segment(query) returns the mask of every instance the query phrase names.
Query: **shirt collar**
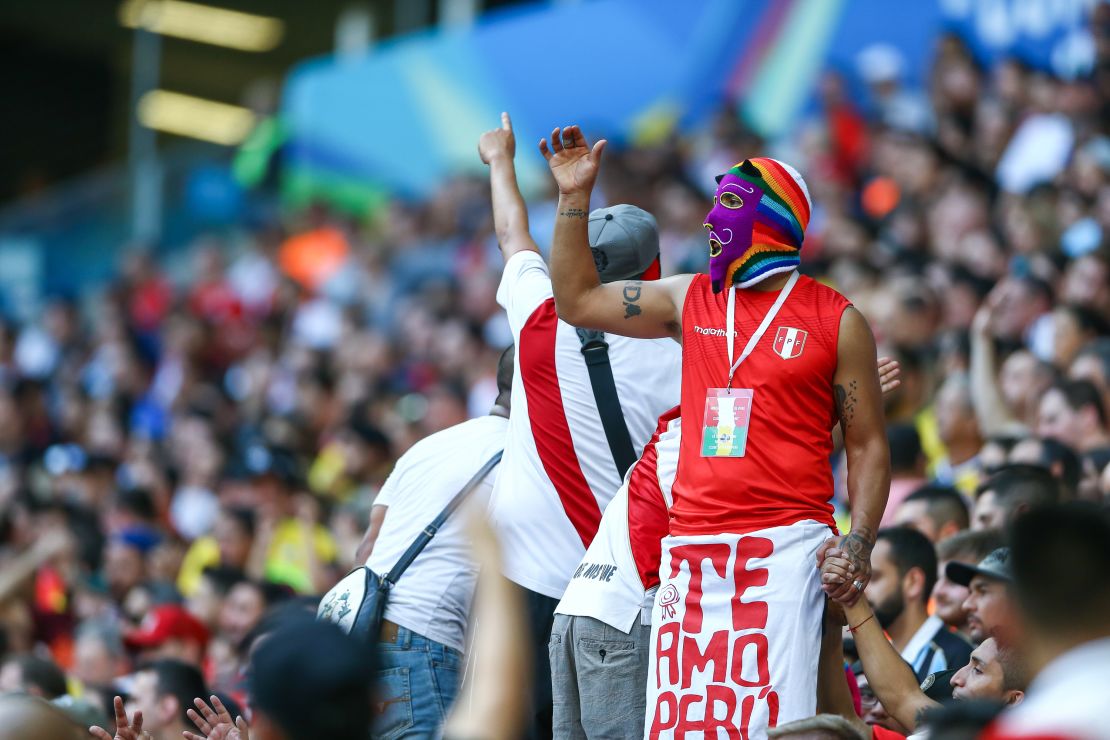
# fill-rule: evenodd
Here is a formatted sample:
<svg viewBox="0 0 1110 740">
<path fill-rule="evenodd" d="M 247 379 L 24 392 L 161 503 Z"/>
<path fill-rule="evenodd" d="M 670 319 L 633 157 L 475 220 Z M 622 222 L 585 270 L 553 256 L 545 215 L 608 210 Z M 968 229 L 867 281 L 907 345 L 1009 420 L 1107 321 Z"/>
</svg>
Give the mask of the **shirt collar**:
<svg viewBox="0 0 1110 740">
<path fill-rule="evenodd" d="M 916 659 L 919 653 L 931 643 L 934 636 L 943 625 L 943 621 L 939 617 L 932 615 L 927 618 L 911 638 L 901 653 L 902 658 L 911 664 L 916 666 Z"/>
</svg>

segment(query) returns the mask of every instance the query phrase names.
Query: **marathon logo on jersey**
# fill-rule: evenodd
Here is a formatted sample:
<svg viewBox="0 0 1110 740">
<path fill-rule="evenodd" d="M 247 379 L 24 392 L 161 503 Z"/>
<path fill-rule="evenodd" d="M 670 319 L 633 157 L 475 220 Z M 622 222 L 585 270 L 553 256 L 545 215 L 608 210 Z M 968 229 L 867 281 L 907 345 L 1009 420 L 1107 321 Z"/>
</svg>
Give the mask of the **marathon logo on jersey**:
<svg viewBox="0 0 1110 740">
<path fill-rule="evenodd" d="M 785 360 L 797 358 L 802 354 L 808 334 L 805 330 L 782 326 L 777 329 L 774 345 L 774 352 Z"/>
<path fill-rule="evenodd" d="M 725 337 L 727 333 L 724 328 L 716 328 L 712 327 L 708 328 L 695 325 L 694 328 L 695 333 L 702 335 L 709 336 Z M 734 330 L 733 335 L 738 337 L 738 333 Z"/>
</svg>

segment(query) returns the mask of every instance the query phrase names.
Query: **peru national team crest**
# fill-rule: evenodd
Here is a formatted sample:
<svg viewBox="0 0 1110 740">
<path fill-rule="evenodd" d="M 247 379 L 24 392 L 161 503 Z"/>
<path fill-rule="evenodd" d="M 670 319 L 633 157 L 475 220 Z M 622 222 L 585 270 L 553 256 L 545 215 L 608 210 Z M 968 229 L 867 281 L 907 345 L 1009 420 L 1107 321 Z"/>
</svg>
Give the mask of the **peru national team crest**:
<svg viewBox="0 0 1110 740">
<path fill-rule="evenodd" d="M 805 330 L 782 326 L 777 329 L 774 345 L 774 352 L 785 360 L 796 358 L 802 354 L 808 334 Z"/>
</svg>

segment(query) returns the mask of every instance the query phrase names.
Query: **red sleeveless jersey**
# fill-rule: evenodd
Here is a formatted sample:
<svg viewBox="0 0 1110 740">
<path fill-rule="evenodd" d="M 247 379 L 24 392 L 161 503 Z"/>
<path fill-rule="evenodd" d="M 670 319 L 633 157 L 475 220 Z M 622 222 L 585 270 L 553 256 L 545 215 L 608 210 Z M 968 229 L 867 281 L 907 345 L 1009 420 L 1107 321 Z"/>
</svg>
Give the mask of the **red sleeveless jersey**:
<svg viewBox="0 0 1110 740">
<path fill-rule="evenodd" d="M 683 432 L 671 513 L 670 533 L 677 535 L 742 533 L 811 519 L 832 525 L 831 431 L 836 422 L 833 387 L 841 316 L 850 303 L 841 294 L 802 275 L 750 356 L 737 368 L 732 387 L 754 389 L 745 457 L 702 457 L 701 452 L 707 389 L 727 386 L 729 365 L 725 333 L 728 291 L 713 294 L 707 274 L 695 275 L 686 296 L 682 317 L 683 344 L 681 410 Z M 736 291 L 735 354 L 737 358 L 778 296 L 778 291 L 747 290 Z"/>
</svg>

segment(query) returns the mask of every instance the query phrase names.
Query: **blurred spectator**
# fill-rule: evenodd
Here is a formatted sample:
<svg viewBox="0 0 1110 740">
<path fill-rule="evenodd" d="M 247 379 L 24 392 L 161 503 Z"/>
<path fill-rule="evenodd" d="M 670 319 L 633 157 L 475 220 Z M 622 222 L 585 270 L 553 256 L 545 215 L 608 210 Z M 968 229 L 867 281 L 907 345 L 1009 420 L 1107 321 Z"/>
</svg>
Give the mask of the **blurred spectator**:
<svg viewBox="0 0 1110 740">
<path fill-rule="evenodd" d="M 69 718 L 65 712 L 40 698 L 21 695 L 0 695 L 0 740 L 82 740 L 88 737 L 87 728 L 78 725 Z"/>
<path fill-rule="evenodd" d="M 300 593 L 314 593 L 326 590 L 338 577 L 332 567 L 337 557 L 334 539 L 319 521 L 319 505 L 309 495 L 295 492 L 300 483 L 296 469 L 297 463 L 286 450 L 253 445 L 246 453 L 247 466 L 252 475 L 251 487 L 258 514 L 258 524 L 247 566 L 248 574 L 288 585 Z"/>
<path fill-rule="evenodd" d="M 178 740 L 186 730 L 191 731 L 196 728 L 187 713 L 193 706 L 194 698 L 209 696 L 200 672 L 196 667 L 174 659 L 160 659 L 141 666 L 131 678 L 126 709 L 129 714 L 142 713 L 142 730 L 153 740 Z M 112 738 L 106 732 L 103 737 Z"/>
<path fill-rule="evenodd" d="M 1110 447 L 1110 433 L 1108 429 L 1107 417 L 1099 391 L 1094 384 L 1088 381 L 1063 381 L 1049 389 L 1042 399 L 1039 411 L 1037 431 L 1040 436 L 1055 439 L 1081 453 L 1103 447 Z"/>
<path fill-rule="evenodd" d="M 249 692 L 254 713 L 251 722 L 251 737 L 260 740 L 313 740 L 318 737 L 333 740 L 363 740 L 367 737 L 372 715 L 371 685 L 374 668 L 372 657 L 363 646 L 331 624 L 306 620 L 294 620 L 278 630 L 259 647 L 251 660 Z"/>
<path fill-rule="evenodd" d="M 1064 498 L 1073 497 L 1078 491 L 1081 469 L 1081 463 L 1075 452 L 1059 441 L 1051 438 L 1026 437 L 1015 444 L 1008 456 L 1008 462 L 1014 464 L 1025 464 L 1039 466 L 1047 470 L 1059 481 Z"/>
<path fill-rule="evenodd" d="M 935 406 L 939 438 L 945 449 L 945 455 L 934 467 L 933 476 L 941 485 L 954 486 L 966 493 L 974 491 L 982 467 L 977 455 L 984 444 L 971 400 L 971 388 L 967 374 L 956 374 L 948 377 L 937 392 Z"/>
<path fill-rule="evenodd" d="M 969 514 L 967 505 L 962 495 L 953 488 L 938 486 L 926 486 L 918 489 L 908 496 L 895 511 L 894 524 L 898 526 L 909 526 L 924 534 L 932 543 L 937 544 L 969 527 Z"/>
<path fill-rule="evenodd" d="M 895 525 L 894 516 L 900 505 L 910 494 L 921 487 L 925 482 L 925 470 L 926 460 L 922 450 L 919 434 L 913 424 L 901 423 L 892 423 L 887 426 L 887 437 L 891 455 L 891 484 L 887 505 L 881 525 L 890 526 Z"/>
<path fill-rule="evenodd" d="M 177 583 L 182 594 L 189 596 L 197 589 L 202 571 L 207 567 L 218 566 L 241 570 L 246 570 L 253 547 L 255 534 L 255 515 L 253 510 L 241 507 L 225 507 L 218 514 L 213 524 L 211 535 L 199 538 L 193 542 L 185 556 Z"/>
<path fill-rule="evenodd" d="M 202 665 L 210 634 L 204 624 L 180 605 L 162 605 L 154 608 L 146 615 L 138 628 L 127 632 L 123 636 L 124 644 L 135 653 L 140 661 L 170 659 L 198 667 Z"/>
<path fill-rule="evenodd" d="M 110 622 L 86 621 L 77 629 L 74 647 L 73 664 L 70 670 L 70 676 L 86 691 L 108 687 L 116 677 L 125 673 L 128 665 L 127 657 L 120 634 Z"/>
<path fill-rule="evenodd" d="M 1079 351 L 1068 370 L 1068 376 L 1073 380 L 1087 380 L 1098 388 L 1102 397 L 1104 409 L 1110 408 L 1110 337 L 1103 336 L 1088 343 Z"/>
<path fill-rule="evenodd" d="M 1106 688 L 1110 681 L 1110 548 L 1110 519 L 1105 511 L 1089 505 L 1075 504 L 1043 508 L 1033 516 L 1016 521 L 1012 531 L 1014 586 L 1020 612 L 1028 628 L 1026 647 L 1037 670 L 1027 702 L 1002 716 L 996 737 L 1027 737 L 1040 736 L 1097 737 L 1106 731 Z"/>
<path fill-rule="evenodd" d="M 242 580 L 233 585 L 225 598 L 218 616 L 218 625 L 219 635 L 229 641 L 232 645 L 239 646 L 253 629 L 260 623 L 268 608 L 284 601 L 292 596 L 291 592 L 280 584 L 247 580 Z"/>
<path fill-rule="evenodd" d="M 241 570 L 228 566 L 217 565 L 205 568 L 195 589 L 186 601 L 186 606 L 191 615 L 211 630 L 217 625 L 222 610 L 231 590 L 239 583 L 247 580 L 246 574 Z"/>
<path fill-rule="evenodd" d="M 1037 506 L 1058 501 L 1060 497 L 1060 485 L 1048 470 L 1038 465 L 1020 464 L 1007 464 L 998 469 L 978 488 L 971 521 L 972 530 L 1000 529 L 1005 527 L 1021 514 Z"/>
<path fill-rule="evenodd" d="M 0 693 L 22 692 L 49 700 L 55 699 L 67 692 L 65 675 L 60 667 L 50 660 L 32 655 L 22 655 L 6 659 L 0 667 Z"/>
</svg>

